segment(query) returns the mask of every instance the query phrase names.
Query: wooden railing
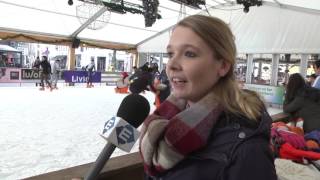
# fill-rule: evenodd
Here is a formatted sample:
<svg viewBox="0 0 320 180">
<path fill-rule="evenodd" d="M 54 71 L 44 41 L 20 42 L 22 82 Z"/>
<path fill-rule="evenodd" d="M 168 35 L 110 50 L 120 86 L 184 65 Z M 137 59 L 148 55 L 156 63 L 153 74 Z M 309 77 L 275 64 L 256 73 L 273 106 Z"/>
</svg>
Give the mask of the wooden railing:
<svg viewBox="0 0 320 180">
<path fill-rule="evenodd" d="M 99 175 L 99 180 L 105 180 L 103 179 L 110 180 L 143 180 L 143 166 L 140 157 L 139 153 L 133 153 L 121 156 L 110 159 L 101 172 L 100 177 Z M 87 164 L 81 165 L 60 170 L 24 179 L 26 180 L 74 180 L 83 179 L 83 178 L 89 170 L 93 163 L 89 163 Z M 282 121 L 287 122 L 289 118 L 288 114 L 283 113 L 279 113 L 271 116 L 274 122 Z"/>
<path fill-rule="evenodd" d="M 99 180 L 107 179 L 110 180 L 124 180 L 128 179 L 133 180 L 143 180 L 143 168 L 142 164 L 141 159 L 138 153 L 132 153 L 130 154 L 121 156 L 113 158 L 111 158 L 102 170 L 99 177 Z M 24 180 L 62 180 L 83 179 L 83 178 L 89 170 L 94 163 L 89 163 L 56 171 L 27 178 Z"/>
<path fill-rule="evenodd" d="M 279 122 L 279 121 L 287 123 L 287 121 L 288 123 L 290 118 L 289 114 L 283 112 L 281 113 L 275 114 L 271 116 L 271 117 L 274 123 L 275 122 Z"/>
</svg>

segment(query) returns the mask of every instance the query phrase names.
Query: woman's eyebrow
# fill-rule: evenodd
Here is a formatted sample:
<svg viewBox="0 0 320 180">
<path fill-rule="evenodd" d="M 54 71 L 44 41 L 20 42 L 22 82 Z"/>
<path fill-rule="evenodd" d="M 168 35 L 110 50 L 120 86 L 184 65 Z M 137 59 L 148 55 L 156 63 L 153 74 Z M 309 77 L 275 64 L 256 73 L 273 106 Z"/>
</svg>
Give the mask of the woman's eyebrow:
<svg viewBox="0 0 320 180">
<path fill-rule="evenodd" d="M 189 44 L 184 44 L 179 48 L 190 48 L 188 47 L 193 48 L 197 50 L 199 50 L 201 49 L 196 46 Z M 167 50 L 172 48 L 172 45 L 168 45 L 167 48 Z"/>
</svg>

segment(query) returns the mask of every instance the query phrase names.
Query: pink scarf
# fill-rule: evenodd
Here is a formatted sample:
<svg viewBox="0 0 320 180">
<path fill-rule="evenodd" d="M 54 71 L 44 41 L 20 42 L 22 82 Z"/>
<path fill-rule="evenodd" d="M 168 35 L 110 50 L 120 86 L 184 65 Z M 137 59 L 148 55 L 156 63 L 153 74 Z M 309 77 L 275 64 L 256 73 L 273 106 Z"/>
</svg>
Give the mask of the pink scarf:
<svg viewBox="0 0 320 180">
<path fill-rule="evenodd" d="M 147 117 L 142 127 L 140 141 L 140 153 L 143 160 L 145 171 L 150 175 L 156 175 L 173 167 L 185 158 L 189 154 L 206 146 L 211 131 L 219 116 L 223 110 L 216 101 L 213 93 L 209 93 L 198 102 L 186 109 L 186 101 L 177 98 L 171 95 L 162 103 L 160 107 L 156 109 L 154 113 Z"/>
</svg>

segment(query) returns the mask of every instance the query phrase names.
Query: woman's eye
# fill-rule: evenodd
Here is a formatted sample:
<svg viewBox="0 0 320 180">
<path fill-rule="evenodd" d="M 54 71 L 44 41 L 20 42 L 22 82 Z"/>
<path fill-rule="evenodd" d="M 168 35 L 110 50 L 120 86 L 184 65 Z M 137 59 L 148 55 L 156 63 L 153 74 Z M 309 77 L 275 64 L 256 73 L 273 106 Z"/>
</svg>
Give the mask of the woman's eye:
<svg viewBox="0 0 320 180">
<path fill-rule="evenodd" d="M 197 56 L 196 53 L 190 51 L 186 51 L 185 54 L 185 56 L 190 57 L 192 58 Z"/>
<path fill-rule="evenodd" d="M 174 57 L 173 56 L 173 52 L 167 52 L 167 56 L 170 58 Z"/>
</svg>

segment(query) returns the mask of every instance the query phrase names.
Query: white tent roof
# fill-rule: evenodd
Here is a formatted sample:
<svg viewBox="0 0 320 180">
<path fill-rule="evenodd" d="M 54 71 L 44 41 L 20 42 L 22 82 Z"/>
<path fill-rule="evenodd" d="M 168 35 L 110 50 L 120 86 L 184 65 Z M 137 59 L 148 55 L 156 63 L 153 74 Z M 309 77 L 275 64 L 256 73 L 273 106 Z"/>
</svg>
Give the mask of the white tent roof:
<svg viewBox="0 0 320 180">
<path fill-rule="evenodd" d="M 76 15 L 76 7 L 84 3 L 77 0 L 73 0 L 74 4 L 70 7 L 67 0 L 0 0 L 0 17 L 2 17 L 0 23 L 0 32 L 15 32 L 27 34 L 38 34 L 46 36 L 66 38 L 71 37 L 74 32 L 82 25 Z M 151 27 L 145 27 L 145 23 L 144 16 L 140 14 L 133 14 L 129 12 L 125 14 L 111 13 L 111 17 L 109 22 L 103 29 L 97 30 L 91 30 L 87 28 L 80 32 L 77 36 L 77 38 L 95 41 L 121 43 L 134 45 L 155 34 L 175 24 L 178 20 L 180 9 L 180 5 L 174 2 L 167 0 L 161 0 L 158 10 L 162 18 L 157 20 Z M 187 15 L 195 14 L 201 11 L 201 9 L 193 9 L 186 6 L 186 11 Z M 142 0 L 124 0 L 127 2 L 138 4 L 142 6 Z M 220 2 L 224 2 L 223 0 L 215 1 L 208 1 L 208 7 L 215 5 Z"/>
<path fill-rule="evenodd" d="M 169 35 L 168 33 L 163 31 L 169 28 L 177 22 L 181 13 L 180 5 L 169 0 L 160 0 L 159 11 L 163 19 L 157 19 L 155 23 L 150 27 L 145 27 L 144 18 L 142 14 L 133 14 L 128 12 L 125 14 L 111 13 L 111 18 L 108 24 L 104 28 L 99 30 L 81 29 L 81 24 L 76 15 L 76 7 L 82 3 L 81 1 L 73 0 L 74 4 L 71 6 L 67 5 L 68 0 L 0 0 L 0 38 L 5 39 L 19 39 L 13 37 L 19 35 L 30 35 L 29 39 L 36 41 L 35 36 L 42 37 L 42 43 L 50 37 L 67 41 L 71 40 L 75 34 L 80 38 L 82 42 L 97 42 L 101 44 L 106 44 L 111 43 L 111 46 L 103 46 L 117 49 L 117 44 L 125 44 L 132 48 L 139 44 L 139 51 L 144 52 L 165 52 L 165 48 Z M 231 24 L 236 36 L 239 51 L 255 52 L 268 50 L 274 52 L 279 50 L 283 51 L 283 43 L 293 46 L 286 48 L 286 51 L 305 51 L 302 46 L 313 52 L 317 50 L 316 41 L 319 40 L 317 36 L 316 29 L 318 29 L 320 5 L 320 0 L 267 0 L 268 4 L 255 8 L 251 7 L 248 14 L 244 14 L 242 10 L 242 5 L 236 5 L 235 0 L 206 0 L 207 7 L 212 15 L 221 17 Z M 193 9 L 186 6 L 186 14 L 190 15 L 198 13 L 205 10 Z M 288 10 L 287 4 L 299 7 L 316 9 L 313 11 L 309 9 Z M 126 0 L 124 1 L 142 5 L 142 0 Z M 313 36 L 314 44 L 308 44 L 310 37 L 305 37 L 306 35 Z M 273 38 L 276 32 L 277 44 L 269 38 L 271 33 Z M 296 49 L 296 43 L 292 43 L 292 41 L 300 42 L 300 46 Z M 303 41 L 299 40 L 301 35 L 305 35 Z M 276 7 L 267 7 L 272 2 Z M 294 27 L 293 29 L 300 29 L 293 31 L 290 27 Z M 227 8 L 236 9 L 231 11 Z M 250 34 L 250 36 L 245 36 L 245 34 Z M 156 37 L 156 40 L 150 37 Z M 290 5 L 289 9 L 293 9 Z"/>
<path fill-rule="evenodd" d="M 236 13 L 232 17 L 231 26 L 236 37 L 236 43 L 239 52 L 250 53 L 320 53 L 320 35 L 319 31 L 320 27 L 320 10 L 318 13 L 314 13 L 303 11 L 299 11 L 281 8 L 281 7 L 264 6 L 260 8 L 252 8 L 250 14 Z"/>
<path fill-rule="evenodd" d="M 250 11 L 244 14 L 242 8 L 235 8 L 235 6 L 225 6 L 222 8 L 213 8 L 209 10 L 211 15 L 221 18 L 231 26 L 236 39 L 237 48 L 239 53 L 311 53 L 320 54 L 320 35 L 319 31 L 320 27 L 320 0 L 310 1 L 279 0 L 274 2 L 264 2 L 263 6 L 257 7 L 250 7 Z M 150 39 L 139 44 L 138 49 L 139 52 L 166 52 L 166 48 L 170 35 L 170 29 L 169 29 Z M 294 5 L 286 4 L 284 3 L 291 3 Z M 303 2 L 307 2 L 304 4 L 300 4 Z"/>
</svg>

